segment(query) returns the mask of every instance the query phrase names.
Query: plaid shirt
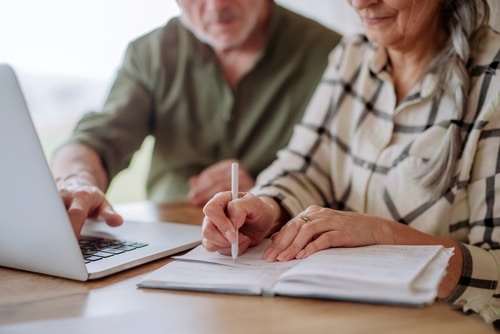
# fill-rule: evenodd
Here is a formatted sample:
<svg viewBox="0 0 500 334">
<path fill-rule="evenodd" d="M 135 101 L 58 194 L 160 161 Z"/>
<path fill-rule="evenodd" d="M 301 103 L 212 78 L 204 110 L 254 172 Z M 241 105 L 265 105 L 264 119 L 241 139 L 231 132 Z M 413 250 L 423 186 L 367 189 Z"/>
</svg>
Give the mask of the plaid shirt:
<svg viewBox="0 0 500 334">
<path fill-rule="evenodd" d="M 498 71 L 500 56 L 500 35 L 490 29 L 481 54 L 474 61 L 471 71 L 471 87 L 467 111 L 462 120 L 451 119 L 450 108 L 456 108 L 450 91 L 438 99 L 431 94 L 436 83 L 436 75 L 428 74 L 398 103 L 391 75 L 388 71 L 388 58 L 384 48 L 378 48 L 361 35 L 346 37 L 331 54 L 329 65 L 301 123 L 296 126 L 294 134 L 286 149 L 279 152 L 277 160 L 260 175 L 253 193 L 273 197 L 293 216 L 312 205 L 356 211 L 397 221 L 434 236 L 452 239 L 459 242 L 464 254 L 464 267 L 459 284 L 448 301 L 467 310 L 479 312 L 488 322 L 500 317 L 500 288 L 499 284 L 500 262 L 500 79 Z M 448 127 L 452 122 L 460 126 L 463 142 L 462 150 L 456 165 L 456 174 L 449 189 L 442 197 L 433 200 L 427 190 L 416 184 L 412 176 L 437 150 Z"/>
</svg>

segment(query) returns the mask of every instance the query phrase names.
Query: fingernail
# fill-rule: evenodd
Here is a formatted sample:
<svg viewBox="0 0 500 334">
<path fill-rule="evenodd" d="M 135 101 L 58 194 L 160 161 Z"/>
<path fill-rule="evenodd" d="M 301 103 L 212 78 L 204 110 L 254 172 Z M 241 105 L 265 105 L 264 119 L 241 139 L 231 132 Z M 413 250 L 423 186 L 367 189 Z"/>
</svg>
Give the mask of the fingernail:
<svg viewBox="0 0 500 334">
<path fill-rule="evenodd" d="M 275 261 L 278 254 L 278 252 L 276 250 L 272 249 L 268 249 L 264 254 L 264 259 L 268 260 L 266 261 L 271 261 L 271 262 Z"/>
</svg>

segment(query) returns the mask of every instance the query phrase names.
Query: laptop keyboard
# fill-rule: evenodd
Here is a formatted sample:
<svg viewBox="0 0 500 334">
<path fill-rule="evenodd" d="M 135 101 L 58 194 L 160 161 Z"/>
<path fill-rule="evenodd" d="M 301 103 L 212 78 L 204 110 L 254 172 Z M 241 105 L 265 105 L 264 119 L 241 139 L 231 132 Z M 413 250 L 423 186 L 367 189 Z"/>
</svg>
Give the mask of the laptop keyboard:
<svg viewBox="0 0 500 334">
<path fill-rule="evenodd" d="M 81 236 L 79 240 L 80 247 L 86 264 L 87 263 L 93 262 L 116 255 L 135 250 L 136 249 L 144 247 L 148 245 L 147 243 L 143 243 L 131 241 L 107 239 L 103 238 L 86 236 Z"/>
</svg>

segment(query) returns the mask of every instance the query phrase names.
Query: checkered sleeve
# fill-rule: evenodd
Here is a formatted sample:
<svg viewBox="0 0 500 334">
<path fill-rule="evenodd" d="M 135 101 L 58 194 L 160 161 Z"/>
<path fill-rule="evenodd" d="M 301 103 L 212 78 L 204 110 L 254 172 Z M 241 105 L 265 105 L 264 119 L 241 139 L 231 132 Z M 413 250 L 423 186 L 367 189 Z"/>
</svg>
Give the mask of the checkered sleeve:
<svg viewBox="0 0 500 334">
<path fill-rule="evenodd" d="M 469 206 L 469 226 L 468 243 L 461 245 L 464 263 L 462 274 L 458 286 L 448 300 L 455 305 L 460 306 L 466 311 L 471 310 L 478 313 L 488 322 L 500 318 L 500 287 L 499 283 L 500 275 L 500 137 L 500 81 L 489 82 L 488 91 L 493 92 L 491 98 L 484 102 L 486 106 L 480 118 L 481 123 L 485 124 L 481 131 L 477 131 L 477 140 L 468 140 L 466 144 L 475 143 L 476 149 L 466 148 L 462 163 L 467 166 L 469 158 L 471 166 L 467 190 Z M 473 155 L 468 156 L 467 152 L 473 152 Z M 470 136 L 476 135 L 473 130 Z"/>
</svg>

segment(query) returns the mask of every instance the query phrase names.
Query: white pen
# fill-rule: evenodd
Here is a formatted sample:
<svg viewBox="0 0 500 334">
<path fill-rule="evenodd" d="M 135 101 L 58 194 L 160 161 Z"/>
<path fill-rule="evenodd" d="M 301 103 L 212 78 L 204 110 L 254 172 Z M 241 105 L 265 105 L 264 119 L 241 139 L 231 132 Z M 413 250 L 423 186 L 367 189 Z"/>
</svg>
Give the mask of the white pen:
<svg viewBox="0 0 500 334">
<path fill-rule="evenodd" d="M 239 198 L 238 197 L 239 188 L 238 175 L 238 163 L 232 163 L 231 168 L 231 188 L 232 200 Z M 236 262 L 238 256 L 239 250 L 238 232 L 238 228 L 236 226 L 236 237 L 235 242 L 231 244 L 231 253 L 233 261 Z"/>
</svg>

